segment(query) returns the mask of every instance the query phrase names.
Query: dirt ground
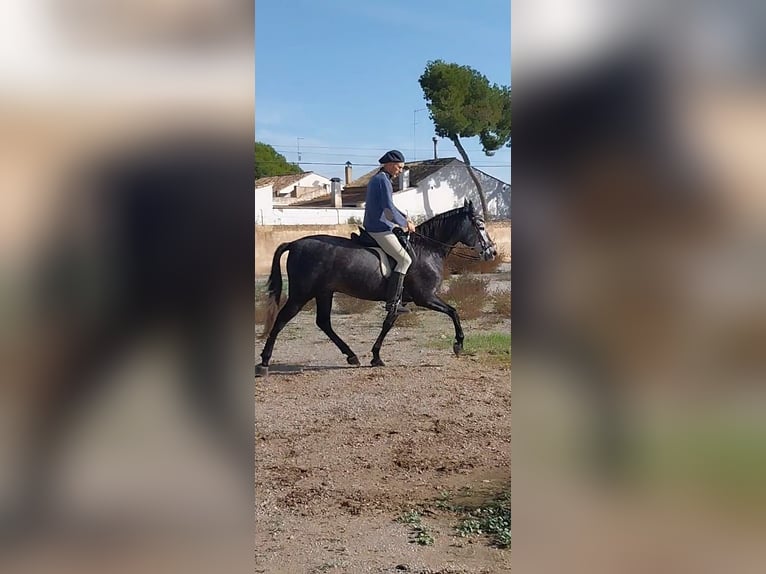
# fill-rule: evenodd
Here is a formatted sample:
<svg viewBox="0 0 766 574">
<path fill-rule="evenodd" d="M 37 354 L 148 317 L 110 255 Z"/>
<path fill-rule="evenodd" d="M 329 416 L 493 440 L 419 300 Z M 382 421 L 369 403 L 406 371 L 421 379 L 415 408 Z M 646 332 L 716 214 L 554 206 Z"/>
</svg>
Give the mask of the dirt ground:
<svg viewBox="0 0 766 574">
<path fill-rule="evenodd" d="M 421 574 L 494 573 L 510 571 L 511 551 L 492 546 L 486 537 L 460 537 L 455 530 L 461 517 L 437 503 L 448 492 L 452 503 L 481 505 L 499 492 L 510 493 L 511 390 L 510 367 L 476 356 L 455 357 L 450 350 L 455 331 L 448 316 L 418 308 L 417 325 L 392 329 L 380 353 L 387 367 L 370 368 L 371 348 L 385 314 L 380 303 L 364 314 L 347 315 L 333 314 L 333 327 L 360 357 L 362 367 L 347 366 L 345 358 L 315 325 L 313 312 L 304 310 L 288 325 L 277 340 L 268 377 L 255 378 L 256 460 L 256 573 L 311 573 L 328 572 L 373 573 L 417 572 Z M 396 520 L 409 509 L 417 509 L 434 541 L 430 546 L 411 542 L 412 526 Z M 462 323 L 467 337 L 478 332 L 500 331 L 510 333 L 510 322 L 487 317 Z M 260 354 L 263 342 L 256 341 L 256 354 Z M 433 343 L 442 340 L 445 348 L 434 348 Z"/>
</svg>

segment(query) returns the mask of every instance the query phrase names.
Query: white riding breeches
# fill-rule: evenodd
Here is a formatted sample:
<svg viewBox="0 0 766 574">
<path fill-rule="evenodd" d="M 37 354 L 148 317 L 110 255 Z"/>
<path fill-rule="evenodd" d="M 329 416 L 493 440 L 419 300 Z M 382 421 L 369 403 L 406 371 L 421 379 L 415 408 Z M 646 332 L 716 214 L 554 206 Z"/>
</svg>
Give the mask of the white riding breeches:
<svg viewBox="0 0 766 574">
<path fill-rule="evenodd" d="M 399 273 L 406 274 L 412 262 L 411 257 L 396 237 L 393 232 L 387 231 L 383 232 L 368 232 L 386 253 L 393 257 L 397 263 L 394 271 Z"/>
</svg>

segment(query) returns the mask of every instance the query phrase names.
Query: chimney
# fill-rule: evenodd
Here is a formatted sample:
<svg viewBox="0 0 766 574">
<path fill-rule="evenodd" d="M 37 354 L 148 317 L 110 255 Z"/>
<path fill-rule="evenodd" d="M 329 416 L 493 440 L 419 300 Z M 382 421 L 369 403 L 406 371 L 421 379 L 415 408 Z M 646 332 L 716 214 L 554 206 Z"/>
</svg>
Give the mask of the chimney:
<svg viewBox="0 0 766 574">
<path fill-rule="evenodd" d="M 401 173 L 399 177 L 399 191 L 409 188 L 410 184 L 409 178 L 410 174 L 409 168 L 405 168 Z"/>
<path fill-rule="evenodd" d="M 435 135 L 432 139 L 434 150 L 433 157 L 435 160 L 438 159 L 437 154 L 437 141 L 438 141 L 436 136 Z"/>
<path fill-rule="evenodd" d="M 342 202 L 341 189 L 340 178 L 336 177 L 331 179 L 331 203 L 333 207 L 338 208 L 342 208 Z"/>
<path fill-rule="evenodd" d="M 347 161 L 345 165 L 345 185 L 349 185 L 351 183 L 352 179 L 352 165 L 350 161 Z"/>
</svg>

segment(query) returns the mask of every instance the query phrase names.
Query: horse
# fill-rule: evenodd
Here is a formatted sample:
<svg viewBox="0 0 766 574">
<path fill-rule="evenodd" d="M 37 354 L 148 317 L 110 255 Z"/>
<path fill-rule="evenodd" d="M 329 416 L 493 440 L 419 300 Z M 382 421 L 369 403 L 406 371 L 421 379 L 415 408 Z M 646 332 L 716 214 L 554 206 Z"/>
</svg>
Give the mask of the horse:
<svg viewBox="0 0 766 574">
<path fill-rule="evenodd" d="M 273 349 L 277 336 L 289 321 L 312 299 L 316 299 L 316 324 L 333 342 L 346 357 L 348 364 L 358 366 L 360 362 L 357 356 L 332 328 L 330 317 L 334 293 L 339 292 L 356 298 L 375 301 L 385 301 L 387 280 L 383 275 L 377 255 L 357 241 L 343 237 L 324 235 L 312 235 L 279 245 L 274 254 L 268 284 L 268 308 L 264 331 L 268 336 L 261 355 L 262 361 L 255 371 L 260 375 L 267 375 Z M 444 260 L 458 242 L 470 247 L 485 261 L 494 259 L 497 254 L 495 245 L 488 235 L 483 218 L 476 211 L 472 202 L 466 200 L 463 206 L 440 214 L 418 225 L 410 240 L 415 256 L 405 279 L 402 301 L 449 315 L 456 331 L 453 352 L 458 355 L 462 352 L 464 336 L 457 310 L 436 295 L 442 280 Z M 372 348 L 371 366 L 376 367 L 386 366 L 379 355 L 383 340 L 396 321 L 397 314 L 394 309 L 386 315 L 380 333 Z M 287 268 L 289 284 L 289 296 L 277 315 L 282 289 L 281 256 L 288 251 Z"/>
</svg>

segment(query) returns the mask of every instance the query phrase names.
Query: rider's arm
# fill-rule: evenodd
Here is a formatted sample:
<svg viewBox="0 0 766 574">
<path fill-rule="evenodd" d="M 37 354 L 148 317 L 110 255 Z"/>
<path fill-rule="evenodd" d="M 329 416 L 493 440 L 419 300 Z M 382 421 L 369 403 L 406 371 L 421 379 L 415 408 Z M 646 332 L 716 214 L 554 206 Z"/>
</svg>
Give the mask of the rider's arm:
<svg viewBox="0 0 766 574">
<path fill-rule="evenodd" d="M 381 179 L 380 184 L 381 189 L 379 189 L 381 200 L 382 200 L 383 214 L 386 219 L 402 227 L 407 227 L 407 218 L 396 207 L 393 202 L 392 189 L 390 186 L 386 186 Z"/>
</svg>

